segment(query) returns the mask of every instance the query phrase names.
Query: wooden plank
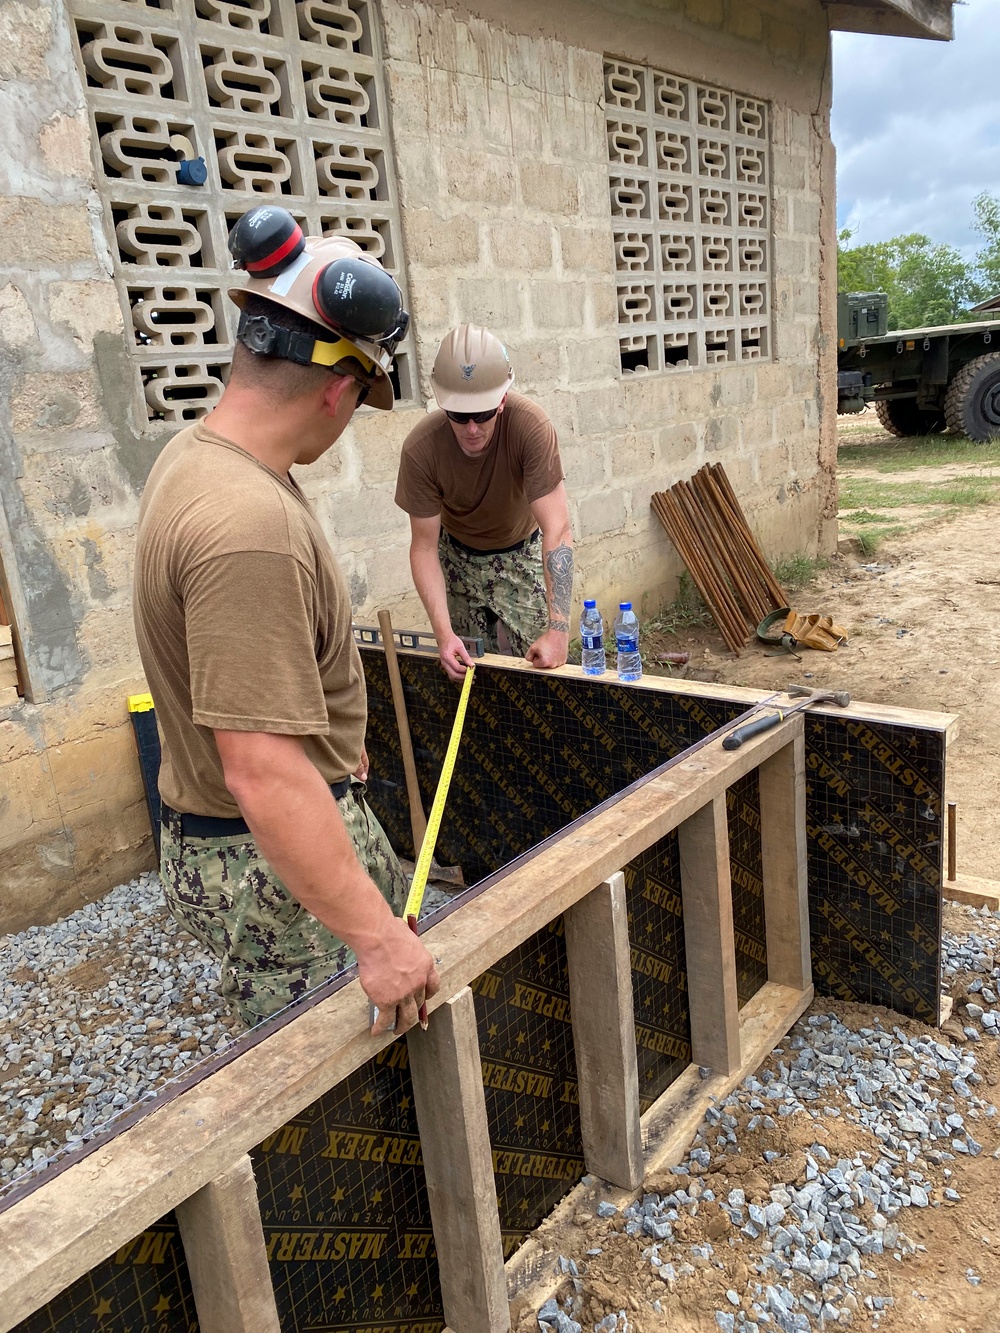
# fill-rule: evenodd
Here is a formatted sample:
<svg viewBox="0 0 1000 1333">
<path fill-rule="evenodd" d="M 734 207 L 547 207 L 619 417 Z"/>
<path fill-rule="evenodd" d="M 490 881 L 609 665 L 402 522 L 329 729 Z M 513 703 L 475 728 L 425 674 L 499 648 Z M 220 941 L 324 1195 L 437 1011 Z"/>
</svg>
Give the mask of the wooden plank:
<svg viewBox="0 0 1000 1333">
<path fill-rule="evenodd" d="M 423 807 L 415 761 L 404 693 L 389 610 L 383 609 L 377 612 L 400 743 L 400 753 L 403 762 L 415 858 L 419 857 L 427 825 L 426 815 Z"/>
<path fill-rule="evenodd" d="M 695 1064 L 688 1067 L 642 1117 L 645 1183 L 655 1182 L 656 1176 L 683 1160 L 708 1108 L 724 1100 L 747 1076 L 754 1072 L 812 1002 L 812 986 L 801 992 L 769 982 L 744 1007 L 740 1015 L 742 1062 L 730 1075 L 717 1073 L 704 1080 Z M 609 1189 L 601 1182 L 583 1181 L 564 1198 L 525 1244 L 506 1262 L 507 1283 L 515 1319 L 527 1310 L 535 1310 L 566 1281 L 557 1264 L 558 1254 L 565 1253 L 579 1235 L 574 1218 L 581 1209 L 593 1214 L 599 1201 L 608 1200 L 623 1209 L 642 1192 L 642 1185 L 635 1189 Z"/>
<path fill-rule="evenodd" d="M 960 718 L 954 714 L 905 708 L 855 701 L 846 708 L 819 705 L 811 710 L 820 716 L 944 732 L 948 744 L 958 737 Z M 770 696 L 774 692 L 733 685 L 722 685 L 673 677 L 645 675 L 637 682 L 628 683 L 624 688 L 666 693 L 682 696 L 750 705 Z M 486 653 L 480 661 L 484 665 L 510 671 L 534 673 L 537 669 L 521 659 Z M 581 667 L 568 664 L 545 672 L 546 678 L 578 679 L 593 684 L 595 678 L 585 676 Z M 620 684 L 610 672 L 604 679 L 609 684 Z"/>
<path fill-rule="evenodd" d="M 987 907 L 994 912 L 1000 910 L 1000 882 L 993 880 L 967 875 L 959 875 L 953 880 L 945 880 L 942 888 L 943 896 L 948 900 L 980 908 Z"/>
<path fill-rule="evenodd" d="M 120 1135 L 0 1215 L 0 1333 L 5 1332 L 198 1189 L 228 1169 L 233 1162 L 389 1044 L 392 1037 L 374 1041 L 369 1037 L 368 1000 L 355 980 Z M 544 851 L 425 934 L 425 942 L 439 960 L 442 989 L 428 1004 L 431 1013 L 621 867 L 779 749 L 803 728 L 800 713 L 730 753 L 715 741 Z"/>
<path fill-rule="evenodd" d="M 800 737 L 761 765 L 758 773 L 760 793 L 762 871 L 763 876 L 768 980 L 800 990 L 811 984 L 811 964 L 808 898 L 804 735 Z"/>
<path fill-rule="evenodd" d="M 768 981 L 744 1007 L 740 1015 L 740 1031 L 743 1060 L 729 1075 L 718 1072 L 704 1080 L 694 1063 L 670 1086 L 643 1118 L 643 1126 L 647 1180 L 655 1173 L 682 1161 L 708 1107 L 722 1100 L 760 1065 L 812 1002 L 813 989 L 811 985 L 800 991 Z"/>
<path fill-rule="evenodd" d="M 504 1275 L 504 1262 L 473 996 L 467 986 L 437 1010 L 426 1032 L 416 1028 L 407 1034 L 410 1070 L 439 1270 L 444 1316 L 454 1333 L 510 1333 L 510 1317 Z"/>
<path fill-rule="evenodd" d="M 577 1070 L 583 1149 L 588 1171 L 618 1186 L 635 1189 L 642 1180 L 642 1159 L 639 1095 L 628 926 L 624 878 L 619 871 L 564 913 L 573 1036 Z"/>
<path fill-rule="evenodd" d="M 739 1022 L 726 799 L 724 791 L 681 825 L 678 831 L 688 996 L 693 1063 L 727 1075 L 741 1064 Z"/>
<path fill-rule="evenodd" d="M 21 698 L 15 685 L 4 685 L 0 681 L 0 708 L 14 705 L 21 702 Z"/>
<path fill-rule="evenodd" d="M 229 1170 L 178 1206 L 176 1214 L 187 1261 L 201 1333 L 281 1333 L 270 1275 L 252 1164 L 248 1156 L 242 1156 Z"/>
<path fill-rule="evenodd" d="M 0 623 L 0 649 L 11 646 L 12 644 L 12 629 L 10 625 L 5 623 Z"/>
</svg>

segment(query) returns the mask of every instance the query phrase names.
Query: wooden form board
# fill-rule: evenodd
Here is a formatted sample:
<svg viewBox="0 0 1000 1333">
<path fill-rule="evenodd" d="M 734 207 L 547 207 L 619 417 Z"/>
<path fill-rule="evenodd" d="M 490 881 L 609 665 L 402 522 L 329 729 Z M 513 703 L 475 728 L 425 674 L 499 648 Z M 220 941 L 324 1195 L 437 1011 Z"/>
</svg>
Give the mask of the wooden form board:
<svg viewBox="0 0 1000 1333">
<path fill-rule="evenodd" d="M 0 1214 L 0 1329 L 3 1333 L 174 1208 L 227 1175 L 246 1152 L 367 1061 L 378 1047 L 367 1035 L 367 1004 L 356 980 L 344 986 L 186 1092 Z M 610 811 L 599 814 L 575 835 L 575 856 L 556 844 L 433 928 L 425 938 L 439 960 L 443 988 L 431 1003 L 432 1016 L 493 965 L 596 890 L 625 863 L 724 795 L 727 787 L 802 735 L 801 715 L 731 753 L 715 743 L 651 782 Z M 444 1132 L 434 1123 L 420 1126 L 422 1136 Z M 620 1087 L 614 1094 L 623 1105 L 635 1095 Z M 457 1309 L 468 1308 L 460 1294 L 447 1293 L 445 1305 L 453 1295 Z M 587 1134 L 600 1132 L 601 1116 L 596 1115 Z M 454 1333 L 481 1333 L 453 1322 Z M 477 1212 L 468 1198 L 463 1205 L 470 1220 Z M 619 1062 L 619 1078 L 631 1078 L 631 1071 Z M 596 1142 L 583 1148 L 598 1154 L 604 1147 Z M 226 1197 L 220 1185 L 212 1197 Z"/>
<path fill-rule="evenodd" d="M 993 911 L 1000 910 L 1000 882 L 989 879 L 966 875 L 959 875 L 953 880 L 946 880 L 943 889 L 944 897 L 951 901 L 979 908 L 986 907 Z"/>
</svg>

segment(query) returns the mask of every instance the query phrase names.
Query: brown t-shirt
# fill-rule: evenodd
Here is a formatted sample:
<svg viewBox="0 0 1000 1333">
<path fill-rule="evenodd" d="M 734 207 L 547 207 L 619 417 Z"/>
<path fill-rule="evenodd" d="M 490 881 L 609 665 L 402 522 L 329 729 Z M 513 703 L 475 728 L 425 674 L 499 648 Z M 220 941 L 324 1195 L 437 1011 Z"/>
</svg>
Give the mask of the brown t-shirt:
<svg viewBox="0 0 1000 1333">
<path fill-rule="evenodd" d="M 442 410 L 432 413 L 410 432 L 403 444 L 395 496 L 396 505 L 415 518 L 441 517 L 443 529 L 468 546 L 481 550 L 500 550 L 528 537 L 537 527 L 528 505 L 550 493 L 563 478 L 555 430 L 544 411 L 525 397 L 513 393 L 508 396 L 488 448 L 474 459 L 463 453 Z"/>
<path fill-rule="evenodd" d="M 234 818 L 240 812 L 225 784 L 213 728 L 303 736 L 305 752 L 327 782 L 342 780 L 359 765 L 366 724 L 366 693 L 362 665 L 352 634 L 350 595 L 320 526 L 296 482 L 271 470 L 235 445 L 197 424 L 182 431 L 164 448 L 147 481 L 140 509 L 134 583 L 134 615 L 140 654 L 156 709 L 163 745 L 159 790 L 166 804 L 182 812 Z"/>
</svg>

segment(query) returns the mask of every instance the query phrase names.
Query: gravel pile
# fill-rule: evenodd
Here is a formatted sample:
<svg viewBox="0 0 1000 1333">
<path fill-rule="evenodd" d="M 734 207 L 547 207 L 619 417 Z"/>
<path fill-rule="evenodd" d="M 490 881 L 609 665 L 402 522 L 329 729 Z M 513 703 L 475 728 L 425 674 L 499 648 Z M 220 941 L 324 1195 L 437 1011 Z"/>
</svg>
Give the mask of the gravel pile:
<svg viewBox="0 0 1000 1333">
<path fill-rule="evenodd" d="M 218 964 L 166 913 L 159 878 L 152 872 L 116 888 L 103 898 L 54 923 L 0 938 L 0 1196 L 12 1183 L 44 1169 L 58 1154 L 78 1146 L 173 1078 L 189 1073 L 195 1064 L 225 1048 L 245 1030 L 220 995 Z M 431 911 L 452 896 L 430 884 L 425 895 L 425 911 Z"/>
<path fill-rule="evenodd" d="M 158 877 L 147 873 L 60 921 L 0 939 L 4 970 L 0 985 L 0 1187 L 43 1169 L 58 1152 L 75 1147 L 169 1080 L 228 1045 L 243 1028 L 219 994 L 217 966 L 167 914 Z"/>
</svg>

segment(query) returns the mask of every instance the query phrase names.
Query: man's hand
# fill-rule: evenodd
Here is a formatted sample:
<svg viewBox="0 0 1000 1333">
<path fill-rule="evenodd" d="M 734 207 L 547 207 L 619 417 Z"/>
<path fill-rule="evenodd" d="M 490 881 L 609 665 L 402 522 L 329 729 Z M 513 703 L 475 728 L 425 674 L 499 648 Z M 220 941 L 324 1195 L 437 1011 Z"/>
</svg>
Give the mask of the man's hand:
<svg viewBox="0 0 1000 1333">
<path fill-rule="evenodd" d="M 366 782 L 368 777 L 369 769 L 369 761 L 366 748 L 363 743 L 360 762 L 358 766 L 354 771 L 353 776 L 362 782 Z"/>
<path fill-rule="evenodd" d="M 391 927 L 385 930 L 371 947 L 358 954 L 358 970 L 362 987 L 372 1003 L 379 1010 L 370 1035 L 375 1038 L 389 1031 L 400 1035 L 417 1024 L 420 1006 L 440 989 L 440 979 L 432 956 L 403 920 L 394 917 Z"/>
<path fill-rule="evenodd" d="M 461 638 L 452 633 L 439 640 L 439 652 L 441 665 L 451 680 L 460 683 L 464 682 L 467 668 L 475 666 Z"/>
<path fill-rule="evenodd" d="M 552 669 L 563 665 L 567 662 L 569 638 L 568 632 L 550 628 L 530 645 L 525 655 L 526 660 L 537 669 Z"/>
</svg>

